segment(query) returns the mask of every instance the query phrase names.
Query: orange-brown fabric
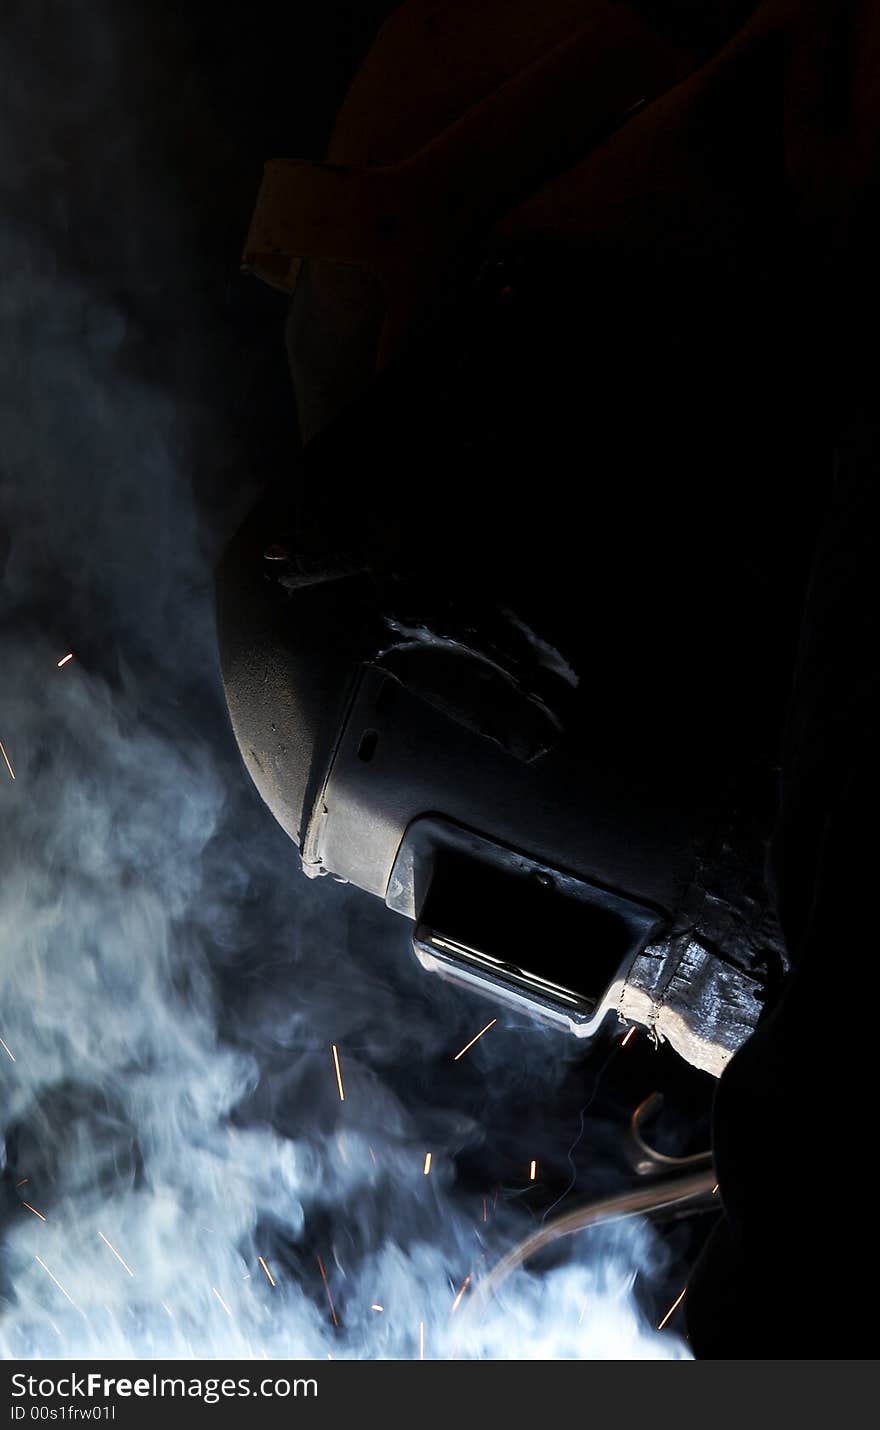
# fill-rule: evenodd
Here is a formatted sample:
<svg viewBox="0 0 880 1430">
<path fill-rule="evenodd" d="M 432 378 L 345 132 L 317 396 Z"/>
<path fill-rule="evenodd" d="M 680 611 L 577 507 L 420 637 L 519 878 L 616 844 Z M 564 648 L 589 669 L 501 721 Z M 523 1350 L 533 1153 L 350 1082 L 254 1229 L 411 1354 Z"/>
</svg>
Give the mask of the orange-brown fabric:
<svg viewBox="0 0 880 1430">
<path fill-rule="evenodd" d="M 394 341 L 386 337 L 384 361 L 398 351 L 432 284 L 443 281 L 444 255 L 490 218 L 493 197 L 515 192 L 515 174 L 534 171 L 536 151 L 555 149 L 553 126 L 572 127 L 564 105 L 542 134 L 540 115 L 509 141 L 494 133 L 499 94 L 513 82 L 526 114 L 535 62 L 549 63 L 565 40 L 589 77 L 589 55 L 581 61 L 574 36 L 595 24 L 595 43 L 603 46 L 602 77 L 618 63 L 619 75 L 600 102 L 585 77 L 585 110 L 598 103 L 612 137 L 587 147 L 590 152 L 509 212 L 494 232 L 503 241 L 538 239 L 577 245 L 616 245 L 634 251 L 683 250 L 724 263 L 731 250 L 759 241 L 775 208 L 839 245 L 859 218 L 862 195 L 877 174 L 880 101 L 880 9 L 870 0 L 766 0 L 720 52 L 685 76 L 689 62 L 654 37 L 628 9 L 597 0 L 587 9 L 564 0 L 551 6 L 419 2 L 403 5 L 384 26 L 343 105 L 328 152 L 331 165 L 356 165 L 350 172 L 298 164 L 269 166 L 247 245 L 246 264 L 272 283 L 292 289 L 301 257 L 362 265 L 384 277 Z M 624 123 L 638 34 L 659 56 L 644 84 L 650 92 L 667 66 L 668 89 Z M 333 285 L 333 270 L 321 264 L 320 283 Z"/>
<path fill-rule="evenodd" d="M 576 30 L 590 16 L 589 0 L 480 0 L 407 0 L 384 24 L 350 88 L 335 125 L 326 157 L 332 163 L 367 165 L 395 163 L 413 154 L 498 86 Z"/>
<path fill-rule="evenodd" d="M 464 241 L 481 236 L 491 222 L 547 173 L 567 166 L 579 149 L 621 123 L 632 108 L 659 94 L 693 64 L 659 37 L 628 8 L 593 0 L 581 22 L 555 46 L 533 44 L 526 64 L 502 67 L 485 94 L 472 82 L 461 90 L 469 69 L 451 70 L 454 103 L 447 105 L 449 121 L 434 132 L 437 111 L 413 126 L 402 157 L 377 162 L 379 152 L 391 153 L 402 145 L 362 143 L 357 151 L 371 162 L 341 164 L 344 144 L 332 144 L 330 162 L 321 164 L 279 160 L 269 162 L 245 250 L 245 264 L 255 272 L 283 286 L 282 255 L 360 264 L 383 277 L 401 330 L 406 326 L 394 290 L 413 287 L 411 269 L 439 268 Z M 396 117 L 396 92 L 392 86 L 375 99 L 375 85 L 365 86 L 376 101 L 372 124 L 363 116 L 362 133 L 383 132 Z M 380 42 L 375 53 L 384 56 L 388 47 Z M 478 79 L 488 84 L 484 68 Z"/>
<path fill-rule="evenodd" d="M 543 238 L 576 244 L 617 243 L 638 249 L 659 245 L 694 247 L 735 242 L 751 207 L 773 200 L 808 234 L 839 247 L 859 239 L 868 220 L 880 172 L 880 6 L 873 0 L 767 0 L 716 57 L 635 117 L 605 143 L 506 217 L 499 232 L 510 238 Z M 738 132 L 741 143 L 732 148 L 727 135 Z M 757 211 L 753 219 L 764 226 L 766 216 Z"/>
</svg>

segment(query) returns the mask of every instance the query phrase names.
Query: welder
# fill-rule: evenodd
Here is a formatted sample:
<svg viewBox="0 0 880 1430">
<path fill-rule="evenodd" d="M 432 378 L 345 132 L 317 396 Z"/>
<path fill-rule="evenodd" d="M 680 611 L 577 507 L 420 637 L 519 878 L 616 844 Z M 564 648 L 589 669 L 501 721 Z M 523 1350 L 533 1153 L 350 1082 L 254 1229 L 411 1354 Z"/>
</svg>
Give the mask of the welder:
<svg viewBox="0 0 880 1430">
<path fill-rule="evenodd" d="M 638 1021 L 718 1079 L 712 1144 L 724 1212 L 690 1281 L 684 1311 L 698 1356 L 858 1356 L 869 1352 L 869 1326 L 841 1309 L 876 1268 L 876 1252 L 841 1219 L 861 1191 L 852 1158 L 872 1034 L 858 1019 L 867 944 L 868 816 L 877 641 L 870 587 L 876 526 L 868 504 L 878 451 L 874 371 L 858 340 L 873 332 L 869 257 L 877 238 L 880 17 L 868 0 L 724 0 L 720 3 L 588 0 L 409 0 L 386 18 L 342 105 L 323 161 L 270 160 L 245 244 L 244 268 L 291 295 L 286 334 L 303 452 L 260 501 L 227 552 L 217 580 L 221 651 L 233 728 L 256 787 L 300 849 L 305 872 L 350 880 L 414 921 L 414 949 L 425 967 L 590 1039 L 609 1016 Z"/>
</svg>

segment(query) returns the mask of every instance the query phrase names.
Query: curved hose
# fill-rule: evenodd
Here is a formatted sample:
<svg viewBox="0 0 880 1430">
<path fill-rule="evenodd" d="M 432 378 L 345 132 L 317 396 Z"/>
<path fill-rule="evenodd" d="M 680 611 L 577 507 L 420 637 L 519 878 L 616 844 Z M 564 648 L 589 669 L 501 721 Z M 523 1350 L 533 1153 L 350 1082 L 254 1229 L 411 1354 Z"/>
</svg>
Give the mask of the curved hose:
<svg viewBox="0 0 880 1430">
<path fill-rule="evenodd" d="M 538 1252 L 560 1238 L 599 1224 L 647 1213 L 689 1201 L 712 1191 L 716 1181 L 712 1167 L 707 1170 L 669 1178 L 597 1200 L 564 1215 L 536 1231 L 508 1252 L 476 1287 L 471 1306 L 472 1313 L 481 1314 L 488 1302 L 511 1273 Z"/>
<path fill-rule="evenodd" d="M 704 1152 L 683 1157 L 664 1154 L 646 1142 L 641 1132 L 641 1127 L 663 1103 L 663 1094 L 654 1091 L 633 1112 L 630 1124 L 630 1135 L 641 1160 L 636 1162 L 635 1169 L 640 1175 L 651 1171 L 664 1171 L 683 1170 L 687 1167 L 696 1168 L 710 1168 L 712 1164 L 712 1152 L 708 1149 Z"/>
</svg>

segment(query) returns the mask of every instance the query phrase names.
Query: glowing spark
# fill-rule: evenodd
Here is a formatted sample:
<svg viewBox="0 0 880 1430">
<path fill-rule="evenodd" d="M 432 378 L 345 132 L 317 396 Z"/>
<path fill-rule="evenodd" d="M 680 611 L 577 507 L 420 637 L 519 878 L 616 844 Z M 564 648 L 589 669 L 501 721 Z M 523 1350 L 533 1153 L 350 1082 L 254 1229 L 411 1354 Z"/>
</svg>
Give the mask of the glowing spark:
<svg viewBox="0 0 880 1430">
<path fill-rule="evenodd" d="M 384 1307 L 377 1303 L 373 1303 L 370 1308 L 372 1311 L 380 1313 L 384 1311 Z"/>
<path fill-rule="evenodd" d="M 336 1045 L 332 1045 L 332 1051 L 340 1100 L 343 1103 L 345 1099 L 338 1049 Z"/>
<path fill-rule="evenodd" d="M 0 751 L 4 760 L 10 776 L 14 781 L 16 778 L 14 771 L 2 741 L 0 741 Z"/>
<path fill-rule="evenodd" d="M 536 1179 L 537 1163 L 536 1159 L 532 1159 L 530 1163 L 530 1180 L 534 1181 Z"/>
<path fill-rule="evenodd" d="M 16 1189 L 28 1183 L 29 1179 L 25 1177 L 16 1183 Z"/>
<path fill-rule="evenodd" d="M 231 1317 L 232 1314 L 219 1292 L 216 1288 L 212 1286 L 211 1289 L 213 1293 L 223 1308 L 227 1315 Z"/>
<path fill-rule="evenodd" d="M 428 1175 L 430 1173 L 432 1161 L 432 1154 L 429 1150 L 425 1156 L 423 1171 L 424 1175 Z"/>
<path fill-rule="evenodd" d="M 165 1302 L 160 1300 L 160 1304 L 165 1312 L 170 1317 L 168 1318 L 175 1319 L 171 1311 Z"/>
<path fill-rule="evenodd" d="M 457 1061 L 497 1022 L 497 1018 L 494 1018 L 454 1056 L 453 1061 Z"/>
<path fill-rule="evenodd" d="M 419 1322 L 419 1359 L 424 1361 L 425 1355 L 425 1345 L 424 1322 Z"/>
<path fill-rule="evenodd" d="M 339 1325 L 326 1274 L 321 1257 L 317 1256 L 316 1258 L 328 1300 L 334 1327 Z"/>
<path fill-rule="evenodd" d="M 258 1261 L 265 1273 L 271 1286 L 275 1288 L 276 1282 L 269 1269 L 267 1264 L 262 1256 L 258 1256 Z"/>
<path fill-rule="evenodd" d="M 455 1314 L 468 1287 L 472 1278 L 472 1273 L 466 1277 L 453 1302 L 450 1312 L 450 1316 Z"/>
<path fill-rule="evenodd" d="M 8 1046 L 2 1038 L 0 1038 L 0 1044 L 10 1059 L 14 1062 L 17 1061 L 15 1057 L 12 1053 Z"/>
<path fill-rule="evenodd" d="M 57 664 L 57 668 L 61 668 L 74 658 L 73 652 L 70 652 L 61 659 Z"/>
<path fill-rule="evenodd" d="M 720 1184 L 715 1184 L 712 1190 L 713 1195 L 717 1194 L 720 1188 Z"/>
<path fill-rule="evenodd" d="M 487 1222 L 487 1201 L 485 1197 L 482 1200 L 482 1219 L 484 1223 Z"/>
<path fill-rule="evenodd" d="M 75 1309 L 79 1309 L 73 1301 L 69 1294 L 38 1255 L 34 1258 L 53 1282 Z"/>
<path fill-rule="evenodd" d="M 134 1273 L 122 1257 L 100 1230 L 98 1234 L 100 1238 L 111 1251 L 130 1276 L 134 1277 Z"/>
<path fill-rule="evenodd" d="M 579 1315 L 578 1322 L 578 1326 L 582 1325 L 584 1318 L 587 1306 L 587 1299 L 585 1298 Z"/>
<path fill-rule="evenodd" d="M 634 1024 L 626 1034 L 622 1040 L 620 1046 L 624 1048 L 637 1031 L 636 1027 Z"/>
<path fill-rule="evenodd" d="M 42 1221 L 44 1222 L 47 1220 L 45 1216 L 28 1203 L 23 1201 L 21 1205 L 30 1211 Z"/>
<path fill-rule="evenodd" d="M 371 1159 L 375 1166 L 377 1160 L 373 1148 L 370 1146 L 368 1149 Z"/>
<path fill-rule="evenodd" d="M 685 1286 L 657 1327 L 658 1331 L 663 1329 L 684 1298 L 688 1286 Z"/>
</svg>

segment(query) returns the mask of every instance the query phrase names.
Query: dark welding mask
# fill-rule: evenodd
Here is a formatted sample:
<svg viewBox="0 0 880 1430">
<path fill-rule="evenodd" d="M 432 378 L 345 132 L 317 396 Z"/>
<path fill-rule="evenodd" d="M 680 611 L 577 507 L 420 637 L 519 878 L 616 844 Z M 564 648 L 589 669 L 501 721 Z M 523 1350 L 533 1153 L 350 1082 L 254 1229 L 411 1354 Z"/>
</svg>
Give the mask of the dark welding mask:
<svg viewBox="0 0 880 1430">
<path fill-rule="evenodd" d="M 509 84 L 502 84 L 420 151 L 420 160 L 358 170 L 346 165 L 271 164 L 247 246 L 247 265 L 293 295 L 288 343 L 306 445 L 298 469 L 263 498 L 227 551 L 217 582 L 221 659 L 234 732 L 257 790 L 300 850 L 304 872 L 352 882 L 413 922 L 415 954 L 426 969 L 589 1038 L 609 1016 L 637 1022 L 715 1075 L 750 1033 L 784 959 L 762 867 L 776 797 L 775 764 L 802 587 L 800 546 L 778 472 L 799 458 L 785 443 L 770 341 L 740 370 L 751 330 L 767 331 L 774 275 L 756 266 L 725 187 L 684 210 L 674 182 L 661 224 L 656 194 L 635 227 L 629 209 L 609 228 L 612 199 L 642 152 L 656 153 L 683 124 L 710 122 L 686 95 L 673 117 L 647 102 L 686 74 L 693 58 L 671 49 L 624 7 L 597 5 L 588 24 Z M 534 166 L 551 155 L 559 172 L 589 140 L 597 156 L 550 207 L 525 208 L 523 221 L 486 227 L 539 181 Z M 341 155 L 380 114 L 384 68 L 364 66 L 333 138 Z M 386 146 L 401 153 L 399 112 L 389 110 Z M 453 71 L 452 88 L 483 85 L 482 71 Z M 404 9 L 390 40 L 412 46 Z"/>
<path fill-rule="evenodd" d="M 781 946 L 763 878 L 763 851 L 775 795 L 774 746 L 780 717 L 779 634 L 755 618 L 767 582 L 712 549 L 693 552 L 693 530 L 680 516 L 693 492 L 672 496 L 622 482 L 595 482 L 586 513 L 571 488 L 554 486 L 581 428 L 574 395 L 552 431 L 521 409 L 512 350 L 531 350 L 534 315 L 518 319 L 520 347 L 505 316 L 503 332 L 478 320 L 466 363 L 455 324 L 457 364 L 436 333 L 426 353 L 413 352 L 308 445 L 299 482 L 284 482 L 265 496 L 228 549 L 217 581 L 221 656 L 231 720 L 245 763 L 264 801 L 299 848 L 305 874 L 347 880 L 414 922 L 414 952 L 425 968 L 589 1038 L 608 1015 L 636 1021 L 672 1043 L 690 1062 L 717 1074 L 755 1025 L 765 987 L 781 966 Z M 642 469 L 644 431 L 622 438 L 614 420 L 615 471 Z M 612 456 L 597 423 L 591 450 L 599 469 Z M 490 363 L 493 379 L 473 410 L 474 382 Z M 533 490 L 524 508 L 517 495 L 529 481 Z"/>
</svg>

